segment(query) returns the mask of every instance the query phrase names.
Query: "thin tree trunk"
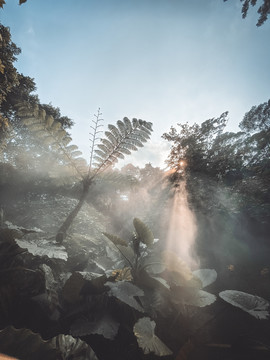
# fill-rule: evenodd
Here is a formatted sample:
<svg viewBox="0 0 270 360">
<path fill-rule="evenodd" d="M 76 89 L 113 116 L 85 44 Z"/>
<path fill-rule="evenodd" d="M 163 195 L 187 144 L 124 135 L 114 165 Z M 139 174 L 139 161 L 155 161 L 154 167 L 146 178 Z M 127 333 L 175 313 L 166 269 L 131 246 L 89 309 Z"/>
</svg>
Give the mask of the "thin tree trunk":
<svg viewBox="0 0 270 360">
<path fill-rule="evenodd" d="M 73 222 L 85 201 L 88 194 L 90 183 L 91 182 L 87 181 L 83 182 L 83 191 L 80 198 L 78 203 L 74 209 L 69 214 L 64 222 L 59 229 L 56 235 L 56 241 L 60 243 L 62 243 L 65 238 L 66 238 L 67 234 L 67 232 L 69 228 Z"/>
</svg>

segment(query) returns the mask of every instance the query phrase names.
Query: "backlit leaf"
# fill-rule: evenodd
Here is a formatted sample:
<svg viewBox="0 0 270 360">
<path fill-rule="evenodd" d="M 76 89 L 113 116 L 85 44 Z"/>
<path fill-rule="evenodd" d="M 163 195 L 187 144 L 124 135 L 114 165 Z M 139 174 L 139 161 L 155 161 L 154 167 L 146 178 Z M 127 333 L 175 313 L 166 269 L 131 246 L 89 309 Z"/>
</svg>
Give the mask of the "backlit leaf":
<svg viewBox="0 0 270 360">
<path fill-rule="evenodd" d="M 27 249 L 31 254 L 39 256 L 46 256 L 50 258 L 60 259 L 65 260 L 67 260 L 68 256 L 68 255 L 64 246 L 58 245 L 56 242 L 40 238 L 42 239 L 30 240 L 26 240 L 28 239 L 23 240 L 15 239 L 15 240 L 17 244 L 20 248 Z"/>
<path fill-rule="evenodd" d="M 194 271 L 193 270 L 193 275 L 198 278 L 201 282 L 202 284 L 202 288 L 203 288 L 211 284 L 216 281 L 217 277 L 217 272 L 213 269 L 199 269 Z"/>
<path fill-rule="evenodd" d="M 270 318 L 269 317 L 270 303 L 266 300 L 258 296 L 247 293 L 241 291 L 233 290 L 226 290 L 219 293 L 219 295 L 222 299 L 230 304 L 239 308 L 248 313 L 256 318 L 261 320 Z"/>
<path fill-rule="evenodd" d="M 167 356 L 172 354 L 172 351 L 155 335 L 154 330 L 155 332 L 156 323 L 149 318 L 145 317 L 138 320 L 138 322 L 134 325 L 133 330 L 135 336 L 136 336 L 139 347 L 143 350 L 144 354 L 153 353 L 158 356 Z"/>
<path fill-rule="evenodd" d="M 177 305 L 183 304 L 185 305 L 189 305 L 199 307 L 204 307 L 210 305 L 216 301 L 216 296 L 208 292 L 191 287 L 184 287 L 180 286 L 172 289 L 171 294 L 171 298 L 173 303 Z"/>
<path fill-rule="evenodd" d="M 148 246 L 150 246 L 152 245 L 154 241 L 154 237 L 152 232 L 148 226 L 139 219 L 138 218 L 134 218 L 133 223 L 135 229 L 138 236 L 138 239 Z"/>
</svg>

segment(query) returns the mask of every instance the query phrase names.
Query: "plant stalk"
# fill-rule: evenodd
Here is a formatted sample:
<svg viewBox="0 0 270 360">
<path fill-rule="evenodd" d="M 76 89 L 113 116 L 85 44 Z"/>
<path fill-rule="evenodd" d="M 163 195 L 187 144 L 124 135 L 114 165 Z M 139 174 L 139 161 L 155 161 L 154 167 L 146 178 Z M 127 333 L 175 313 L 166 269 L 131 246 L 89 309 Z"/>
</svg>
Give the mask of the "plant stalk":
<svg viewBox="0 0 270 360">
<path fill-rule="evenodd" d="M 85 179 L 83 182 L 83 190 L 80 198 L 78 203 L 74 209 L 69 214 L 64 222 L 59 229 L 57 233 L 55 238 L 58 243 L 62 243 L 65 238 L 66 238 L 68 229 L 69 229 L 75 218 L 82 207 L 85 201 L 88 194 L 90 185 L 91 183 L 91 179 Z"/>
</svg>

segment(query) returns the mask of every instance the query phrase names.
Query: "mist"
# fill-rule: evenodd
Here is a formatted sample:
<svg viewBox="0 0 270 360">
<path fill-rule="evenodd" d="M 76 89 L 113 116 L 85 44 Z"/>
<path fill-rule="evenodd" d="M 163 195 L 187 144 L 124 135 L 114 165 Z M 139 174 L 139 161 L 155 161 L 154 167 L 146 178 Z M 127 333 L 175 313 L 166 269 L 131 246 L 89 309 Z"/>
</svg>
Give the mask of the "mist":
<svg viewBox="0 0 270 360">
<path fill-rule="evenodd" d="M 270 192 L 270 110 L 267 42 L 269 38 L 269 0 L 245 2 L 182 0 L 159 0 L 43 1 L 0 1 L 0 13 L 5 25 L 0 24 L 0 355 L 23 360 L 75 359 L 80 360 L 206 360 L 227 359 L 268 360 L 270 356 Z"/>
</svg>

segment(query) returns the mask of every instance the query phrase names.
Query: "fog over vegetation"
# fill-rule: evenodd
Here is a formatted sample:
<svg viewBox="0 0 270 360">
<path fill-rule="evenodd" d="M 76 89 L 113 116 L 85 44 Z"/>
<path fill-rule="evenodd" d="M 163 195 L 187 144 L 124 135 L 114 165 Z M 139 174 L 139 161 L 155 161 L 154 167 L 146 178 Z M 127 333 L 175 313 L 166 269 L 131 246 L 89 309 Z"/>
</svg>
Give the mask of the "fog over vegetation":
<svg viewBox="0 0 270 360">
<path fill-rule="evenodd" d="M 210 359 L 269 359 L 270 309 L 270 192 L 270 99 L 265 99 L 248 109 L 239 123 L 239 131 L 227 131 L 229 115 L 227 111 L 196 123 L 184 122 L 172 124 L 161 140 L 170 151 L 162 168 L 147 162 L 141 167 L 132 164 L 132 154 L 136 151 L 143 160 L 146 143 L 150 145 L 156 128 L 151 121 L 123 116 L 107 125 L 104 121 L 102 109 L 98 108 L 84 131 L 90 133 L 88 159 L 83 155 L 72 138 L 72 129 L 76 120 L 62 114 L 61 109 L 40 100 L 34 79 L 18 71 L 15 64 L 22 50 L 13 42 L 11 29 L 0 23 L 0 353 L 22 360 L 51 359 L 164 359 L 185 360 Z M 258 10 L 258 27 L 266 26 L 270 8 L 268 1 L 241 1 L 239 9 L 245 19 L 253 6 Z M 0 11 L 5 11 L 5 1 L 0 1 Z M 18 3 L 31 7 L 31 0 Z M 124 158 L 127 164 L 116 166 Z"/>
</svg>

